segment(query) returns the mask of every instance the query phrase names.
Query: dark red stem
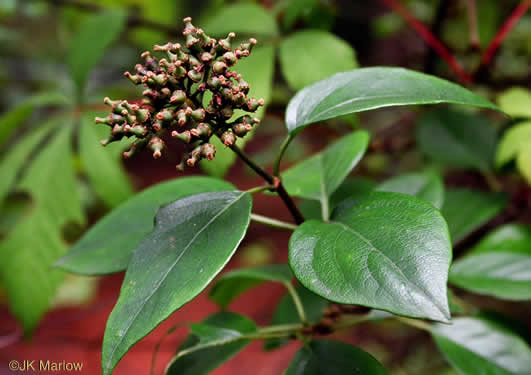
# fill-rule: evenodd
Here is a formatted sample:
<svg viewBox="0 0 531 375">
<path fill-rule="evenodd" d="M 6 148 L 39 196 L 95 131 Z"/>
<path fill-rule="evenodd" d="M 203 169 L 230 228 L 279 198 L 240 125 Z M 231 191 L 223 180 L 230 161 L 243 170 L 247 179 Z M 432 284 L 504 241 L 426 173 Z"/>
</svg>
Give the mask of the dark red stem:
<svg viewBox="0 0 531 375">
<path fill-rule="evenodd" d="M 480 69 L 489 65 L 492 61 L 498 49 L 506 37 L 520 19 L 527 11 L 531 4 L 531 0 L 523 0 L 507 19 L 503 26 L 499 30 L 492 41 L 487 48 L 482 56 L 480 65 Z"/>
<path fill-rule="evenodd" d="M 396 0 L 380 0 L 390 8 L 399 14 L 419 35 L 432 49 L 436 51 L 439 56 L 445 61 L 463 83 L 471 83 L 471 76 L 465 71 L 453 55 L 435 35 L 420 21 L 413 16 L 401 3 Z"/>
</svg>

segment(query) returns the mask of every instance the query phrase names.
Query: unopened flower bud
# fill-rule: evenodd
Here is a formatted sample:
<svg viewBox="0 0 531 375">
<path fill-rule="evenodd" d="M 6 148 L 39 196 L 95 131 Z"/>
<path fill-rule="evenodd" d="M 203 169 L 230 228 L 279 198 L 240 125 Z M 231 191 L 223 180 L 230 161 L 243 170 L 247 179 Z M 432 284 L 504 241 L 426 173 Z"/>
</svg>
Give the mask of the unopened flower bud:
<svg viewBox="0 0 531 375">
<path fill-rule="evenodd" d="M 236 34 L 232 32 L 230 33 L 229 33 L 226 39 L 222 39 L 218 41 L 218 45 L 220 46 L 222 50 L 230 51 L 232 49 L 231 42 L 232 39 L 235 38 Z"/>
<path fill-rule="evenodd" d="M 221 81 L 219 77 L 215 76 L 214 76 L 210 78 L 207 83 L 208 85 L 212 90 L 217 91 L 221 86 Z"/>
<path fill-rule="evenodd" d="M 191 69 L 190 71 L 189 69 L 187 76 L 194 82 L 198 82 L 202 80 L 203 74 L 195 69 Z"/>
<path fill-rule="evenodd" d="M 172 137 L 180 140 L 185 143 L 189 144 L 192 138 L 192 133 L 191 135 L 190 131 L 187 130 L 185 131 L 180 133 L 176 131 L 172 131 L 171 135 Z"/>
<path fill-rule="evenodd" d="M 233 113 L 233 108 L 230 106 L 226 106 L 222 108 L 221 112 L 224 117 L 228 118 L 232 117 Z"/>
<path fill-rule="evenodd" d="M 223 144 L 224 144 L 229 147 L 233 145 L 236 141 L 236 137 L 232 131 L 228 130 L 223 133 L 220 138 Z"/>
<path fill-rule="evenodd" d="M 193 110 L 190 114 L 190 116 L 196 121 L 201 121 L 205 119 L 206 113 L 204 109 L 203 108 L 199 108 L 195 110 Z"/>
<path fill-rule="evenodd" d="M 185 102 L 186 100 L 186 93 L 182 90 L 178 90 L 174 91 L 170 99 L 170 102 L 173 104 L 181 104 Z"/>
<path fill-rule="evenodd" d="M 141 83 L 141 76 L 137 75 L 133 75 L 129 72 L 128 71 L 124 73 L 124 77 L 125 76 L 132 82 L 137 85 Z"/>
<path fill-rule="evenodd" d="M 224 54 L 223 55 L 223 59 L 228 66 L 232 66 L 236 64 L 237 60 L 237 59 L 234 53 L 229 51 Z"/>
<path fill-rule="evenodd" d="M 213 70 L 215 73 L 220 74 L 224 73 L 227 69 L 227 65 L 226 63 L 221 61 L 218 61 L 213 64 Z"/>
<path fill-rule="evenodd" d="M 250 130 L 246 124 L 240 123 L 233 125 L 232 129 L 235 134 L 240 137 L 244 137 Z"/>
<path fill-rule="evenodd" d="M 165 145 L 161 138 L 155 137 L 154 138 L 150 140 L 148 146 L 151 151 L 153 151 L 153 156 L 155 159 L 160 158 L 162 154 L 161 151 L 164 149 Z"/>
<path fill-rule="evenodd" d="M 212 38 L 206 35 L 202 29 L 197 29 L 196 32 L 196 34 L 200 40 L 200 43 L 202 47 L 210 47 L 214 45 L 216 41 Z"/>
<path fill-rule="evenodd" d="M 130 127 L 129 132 L 136 136 L 137 137 L 142 137 L 146 135 L 147 133 L 147 129 L 145 126 L 139 125 L 135 125 L 137 126 Z"/>
<path fill-rule="evenodd" d="M 200 58 L 203 63 L 207 64 L 213 61 L 214 57 L 209 52 L 205 52 L 201 54 Z"/>
<path fill-rule="evenodd" d="M 210 161 L 211 160 L 215 157 L 216 151 L 215 147 L 211 144 L 210 143 L 206 143 L 201 146 L 201 156 L 202 156 L 208 160 Z"/>
<path fill-rule="evenodd" d="M 241 46 L 242 50 L 246 50 L 250 52 L 251 52 L 252 48 L 257 44 L 257 40 L 253 38 L 251 38 L 248 43 L 242 43 Z"/>
<path fill-rule="evenodd" d="M 264 101 L 263 99 L 259 99 L 259 100 L 252 98 L 250 98 L 247 103 L 248 110 L 251 112 L 255 112 L 258 108 L 258 107 L 263 106 L 265 102 Z"/>
<path fill-rule="evenodd" d="M 156 114 L 155 118 L 164 122 L 168 122 L 174 119 L 174 114 L 170 109 L 166 108 Z"/>
<path fill-rule="evenodd" d="M 198 137 L 209 137 L 212 133 L 211 127 L 208 124 L 204 123 L 199 123 L 196 128 L 190 130 L 190 132 L 193 136 Z"/>
</svg>

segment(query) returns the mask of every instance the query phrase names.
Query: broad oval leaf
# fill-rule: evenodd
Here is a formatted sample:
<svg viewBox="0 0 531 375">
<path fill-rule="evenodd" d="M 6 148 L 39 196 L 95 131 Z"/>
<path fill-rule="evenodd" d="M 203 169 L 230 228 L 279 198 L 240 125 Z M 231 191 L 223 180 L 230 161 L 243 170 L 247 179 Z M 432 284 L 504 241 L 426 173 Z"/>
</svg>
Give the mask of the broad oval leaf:
<svg viewBox="0 0 531 375">
<path fill-rule="evenodd" d="M 457 260 L 451 267 L 450 282 L 462 288 L 478 293 L 497 297 L 502 299 L 515 300 L 526 300 L 531 299 L 531 229 L 522 225 L 511 224 L 501 227 L 487 236 L 475 247 L 462 258 Z"/>
<path fill-rule="evenodd" d="M 67 59 L 68 64 L 72 73 L 72 77 L 80 92 L 84 89 L 89 72 L 99 60 L 103 57 L 105 49 L 117 38 L 126 24 L 127 13 L 119 9 L 114 9 L 92 16 L 83 23 L 71 42 L 69 53 Z"/>
<path fill-rule="evenodd" d="M 183 177 L 158 184 L 143 191 L 113 210 L 93 226 L 70 250 L 64 257 L 58 260 L 56 266 L 74 273 L 90 275 L 99 275 L 122 271 L 126 268 L 132 253 L 141 240 L 153 230 L 153 219 L 159 207 L 170 202 L 199 193 L 230 190 L 235 189 L 232 185 L 221 180 L 205 177 Z"/>
<path fill-rule="evenodd" d="M 439 348 L 450 363 L 463 375 L 476 375 L 480 374 L 491 375 L 529 375 L 531 370 L 531 350 L 524 340 L 512 332 L 496 323 L 488 320 L 477 318 L 458 318 L 453 320 L 453 325 L 447 325 L 439 324 L 432 328 L 432 334 Z"/>
<path fill-rule="evenodd" d="M 103 375 L 108 375 L 133 344 L 145 336 L 178 309 L 198 295 L 223 268 L 233 255 L 245 234 L 249 224 L 252 201 L 249 193 L 237 191 L 228 191 L 197 194 L 177 201 L 160 209 L 156 217 L 156 225 L 152 233 L 143 239 L 137 246 L 129 263 L 118 301 L 108 320 L 104 337 L 102 356 Z"/>
<path fill-rule="evenodd" d="M 343 137 L 326 148 L 326 149 L 299 163 L 282 173 L 282 178 L 283 184 L 290 195 L 320 201 L 322 207 L 324 220 L 328 219 L 329 205 L 329 198 L 341 184 L 347 176 L 357 164 L 364 154 L 368 146 L 369 136 L 366 131 L 357 131 Z"/>
<path fill-rule="evenodd" d="M 439 212 L 431 205 L 416 198 L 400 194 L 384 192 L 374 192 L 361 199 L 354 205 L 345 207 L 339 206 L 328 223 L 312 220 L 306 221 L 295 230 L 289 242 L 289 261 L 295 276 L 307 288 L 329 300 L 340 303 L 361 305 L 391 312 L 395 314 L 447 322 L 450 318 L 446 285 L 452 253 L 447 226 Z"/>
<path fill-rule="evenodd" d="M 226 342 L 222 345 L 218 345 L 204 346 L 205 342 L 204 338 L 194 329 L 179 349 L 178 353 L 186 350 L 190 351 L 185 355 L 182 355 L 173 362 L 165 372 L 170 375 L 206 375 L 234 356 L 249 344 L 250 340 L 242 338 L 243 335 L 255 332 L 257 328 L 254 322 L 244 316 L 229 312 L 219 312 L 205 319 L 202 324 L 212 327 L 229 330 L 240 334 L 239 339 L 232 342 Z"/>
<path fill-rule="evenodd" d="M 289 133 L 294 134 L 310 124 L 352 113 L 393 106 L 450 103 L 500 110 L 497 106 L 464 88 L 445 80 L 421 73 L 401 68 L 381 67 L 373 67 L 354 70 L 338 74 L 318 82 L 300 91 L 289 103 L 286 114 L 286 125 Z"/>
<path fill-rule="evenodd" d="M 280 47 L 279 54 L 282 72 L 290 87 L 295 90 L 299 90 L 308 85 L 330 76 L 336 73 L 354 69 L 358 67 L 354 50 L 348 43 L 329 32 L 318 30 L 306 30 L 295 33 L 281 42 Z"/>
<path fill-rule="evenodd" d="M 497 142 L 497 134 L 496 130 L 488 118 L 479 115 L 462 112 L 445 108 L 427 113 L 418 120 L 416 139 L 420 149 L 427 155 L 436 160 L 455 167 L 474 168 L 484 171 L 492 169 Z"/>
<path fill-rule="evenodd" d="M 444 199 L 444 185 L 440 176 L 434 172 L 430 171 L 425 172 L 404 174 L 392 178 L 380 184 L 376 189 L 378 191 L 384 191 L 400 193 L 415 196 L 434 205 L 436 207 L 440 209 Z"/>
<path fill-rule="evenodd" d="M 220 307 L 224 308 L 230 304 L 235 298 L 249 289 L 268 281 L 284 283 L 290 283 L 293 277 L 291 270 L 287 264 L 275 264 L 249 268 L 240 268 L 222 275 L 218 281 L 214 285 L 209 294 L 210 298 L 216 302 Z"/>
<path fill-rule="evenodd" d="M 531 118 L 531 91 L 527 89 L 520 87 L 514 87 L 504 91 L 498 96 L 497 100 L 500 108 L 505 112 L 511 116 L 516 117 Z"/>
<path fill-rule="evenodd" d="M 489 221 L 502 211 L 505 207 L 507 203 L 507 196 L 502 193 L 490 193 L 466 189 L 452 189 L 445 192 L 445 201 L 440 211 L 448 224 L 453 245 L 457 243 Z"/>
<path fill-rule="evenodd" d="M 309 344 L 301 348 L 295 355 L 284 375 L 328 375 L 349 374 L 372 375 L 388 375 L 388 373 L 382 365 L 373 357 L 368 353 L 352 345 L 343 342 L 323 340 L 309 342 Z"/>
</svg>

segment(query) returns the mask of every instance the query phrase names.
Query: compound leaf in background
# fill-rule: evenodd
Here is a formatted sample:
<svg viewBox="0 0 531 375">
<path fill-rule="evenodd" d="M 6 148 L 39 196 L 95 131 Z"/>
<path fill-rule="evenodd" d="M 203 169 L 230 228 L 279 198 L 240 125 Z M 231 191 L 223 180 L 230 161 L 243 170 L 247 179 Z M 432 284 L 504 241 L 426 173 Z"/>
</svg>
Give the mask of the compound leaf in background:
<svg viewBox="0 0 531 375">
<path fill-rule="evenodd" d="M 66 250 L 61 233 L 64 225 L 71 222 L 83 223 L 84 219 L 82 211 L 72 164 L 71 136 L 72 132 L 71 120 L 65 120 L 62 128 L 38 154 L 15 189 L 31 194 L 33 206 L 26 217 L 22 219 L 0 244 L 2 259 L 0 270 L 0 278 L 9 295 L 9 304 L 14 314 L 22 324 L 27 335 L 31 333 L 39 320 L 51 303 L 57 288 L 64 278 L 61 271 L 51 269 L 52 264 Z M 32 301 L 31 309 L 27 306 L 28 301 Z"/>
<path fill-rule="evenodd" d="M 64 119 L 64 123 L 60 124 L 61 128 L 48 144 L 44 145 L 33 162 L 29 166 L 17 188 L 15 189 L 28 192 L 41 210 L 45 211 L 48 215 L 48 220 L 60 231 L 65 224 L 72 222 L 83 224 L 85 220 L 73 166 L 71 141 L 72 133 L 72 119 Z"/>
<path fill-rule="evenodd" d="M 122 271 L 127 267 L 132 252 L 143 238 L 153 231 L 153 219 L 159 207 L 178 199 L 205 192 L 223 191 L 232 190 L 235 186 L 221 180 L 207 177 L 183 177 L 158 184 L 139 193 L 109 213 L 86 232 L 83 236 L 55 265 L 70 272 L 89 275 L 98 275 Z"/>
<path fill-rule="evenodd" d="M 134 251 L 128 266 L 118 301 L 107 322 L 103 343 L 102 356 L 103 375 L 109 375 L 119 361 L 135 343 L 144 337 L 174 312 L 197 296 L 224 267 L 233 255 L 246 232 L 249 224 L 252 202 L 250 193 L 238 191 L 224 191 L 198 194 L 178 200 L 160 209 L 156 215 L 154 231 L 141 241 Z"/>
<path fill-rule="evenodd" d="M 501 109 L 509 115 L 516 118 L 521 117 L 527 118 L 531 118 L 531 92 L 527 89 L 518 87 L 514 87 L 505 91 L 498 96 L 498 104 Z"/>
<path fill-rule="evenodd" d="M 496 156 L 496 165 L 500 167 L 514 159 L 517 158 L 518 154 L 526 149 L 529 149 L 529 145 L 531 145 L 531 121 L 528 121 L 520 123 L 513 126 L 505 132 L 498 146 Z"/>
<path fill-rule="evenodd" d="M 380 184 L 376 189 L 378 191 L 385 191 L 405 194 L 417 197 L 432 204 L 436 207 L 440 209 L 444 200 L 444 185 L 441 177 L 437 173 L 430 171 L 426 171 L 424 172 L 404 174 L 392 178 Z"/>
<path fill-rule="evenodd" d="M 57 257 L 61 256 L 67 249 L 54 223 L 50 221 L 48 215 L 45 211 L 35 207 L 25 219 L 20 224 L 16 226 L 0 244 L 0 252 L 2 256 L 2 262 L 0 262 L 0 281 L 7 294 L 9 307 L 13 314 L 22 325 L 26 336 L 31 334 L 39 321 L 51 304 L 57 289 L 65 277 L 61 270 L 53 270 L 51 266 Z M 28 308 L 28 301 L 31 301 L 31 308 Z"/>
<path fill-rule="evenodd" d="M 242 76 L 250 85 L 249 97 L 260 98 L 265 100 L 266 105 L 258 109 L 254 116 L 259 118 L 263 118 L 268 103 L 271 97 L 273 79 L 274 57 L 274 50 L 272 46 L 266 46 L 262 47 L 255 47 L 249 57 L 240 60 L 237 65 L 238 71 Z M 217 137 L 212 137 L 211 142 L 216 148 L 216 157 L 211 161 L 202 161 L 200 165 L 210 176 L 223 177 L 234 163 L 237 157 L 235 153 L 224 145 Z M 252 137 L 254 130 L 244 138 L 238 138 L 237 144 L 241 149 Z M 237 110 L 232 118 L 234 118 L 247 114 L 242 111 Z"/>
<path fill-rule="evenodd" d="M 474 190 L 464 189 L 451 189 L 445 192 L 445 199 L 441 211 L 448 225 L 453 245 L 455 244 L 496 216 L 504 209 L 508 201 L 506 195 L 502 193 L 488 193 Z"/>
<path fill-rule="evenodd" d="M 227 6 L 223 8 L 218 12 L 202 22 L 201 26 L 207 34 L 212 34 L 212 36 L 224 37 L 229 33 L 234 31 L 237 35 L 242 34 L 258 36 L 266 36 L 270 37 L 277 34 L 277 25 L 273 15 L 261 6 L 253 3 L 242 3 Z"/>
<path fill-rule="evenodd" d="M 433 327 L 432 334 L 437 345 L 451 365 L 457 369 L 460 374 L 467 375 L 487 374 L 491 375 L 529 375 L 531 367 L 531 350 L 524 340 L 509 330 L 492 321 L 480 318 L 468 317 L 453 319 L 451 325 L 438 324 Z"/>
<path fill-rule="evenodd" d="M 71 71 L 73 80 L 77 86 L 78 92 L 82 92 L 85 86 L 88 75 L 91 70 L 100 60 L 103 56 L 106 48 L 112 44 L 117 38 L 126 25 L 126 12 L 120 9 L 112 9 L 96 15 L 92 16 L 83 23 L 71 41 L 70 48 L 67 58 L 67 62 Z"/>
<path fill-rule="evenodd" d="M 339 303 L 360 305 L 391 312 L 395 314 L 447 322 L 450 318 L 446 285 L 452 253 L 447 225 L 439 212 L 432 205 L 411 196 L 386 192 L 373 192 L 362 198 L 355 205 L 344 208 L 340 205 L 334 212 L 330 222 L 307 220 L 294 231 L 289 243 L 289 262 L 296 277 L 308 289 L 329 300 Z"/>
<path fill-rule="evenodd" d="M 84 117 L 81 124 L 79 152 L 83 166 L 89 178 L 91 185 L 98 195 L 105 203 L 108 207 L 112 207 L 116 206 L 129 198 L 133 195 L 133 189 L 126 173 L 121 165 L 122 149 L 120 143 L 115 148 L 113 143 L 104 148 L 99 141 L 107 137 L 110 129 L 104 125 L 94 125 L 94 116 L 90 114 Z"/>
<path fill-rule="evenodd" d="M 494 104 L 464 88 L 445 80 L 417 72 L 401 68 L 381 67 L 356 69 L 351 71 L 340 73 L 311 85 L 298 92 L 288 105 L 285 118 L 288 132 L 294 134 L 301 130 L 307 125 L 352 113 L 393 106 L 434 104 L 441 103 L 451 103 L 500 110 Z"/>
<path fill-rule="evenodd" d="M 21 139 L 0 162 L 0 174 L 2 177 L 0 181 L 0 203 L 2 203 L 5 197 L 14 183 L 19 172 L 23 165 L 25 165 L 37 146 L 49 135 L 53 128 L 58 125 L 60 119 L 55 118 L 44 124 L 30 130 L 28 135 Z"/>
<path fill-rule="evenodd" d="M 208 374 L 225 362 L 229 360 L 249 344 L 249 340 L 241 339 L 233 342 L 201 349 L 187 354 L 176 359 L 169 367 L 166 373 L 170 375 L 204 375 Z M 257 328 L 254 322 L 244 316 L 229 312 L 219 312 L 204 320 L 202 324 L 212 327 L 229 330 L 239 333 L 240 335 L 249 334 L 255 332 Z M 179 352 L 193 348 L 197 349 L 196 346 L 202 344 L 202 337 L 195 334 L 196 332 L 192 331 L 178 351 Z"/>
<path fill-rule="evenodd" d="M 319 153 L 299 163 L 282 173 L 282 181 L 287 191 L 294 196 L 320 201 L 322 206 L 323 218 L 327 221 L 329 214 L 329 198 L 341 184 L 347 176 L 357 164 L 364 154 L 368 146 L 369 136 L 366 131 L 356 131 L 338 140 Z"/>
<path fill-rule="evenodd" d="M 11 135 L 16 128 L 24 123 L 34 112 L 38 107 L 51 105 L 64 104 L 68 103 L 67 98 L 62 94 L 54 92 L 47 92 L 28 97 L 18 105 L 12 108 L 0 116 L 0 145 L 2 145 Z"/>
<path fill-rule="evenodd" d="M 307 320 L 311 324 L 317 323 L 322 318 L 324 310 L 328 307 L 329 301 L 317 295 L 301 285 L 298 285 L 295 289 L 304 308 Z M 292 297 L 288 292 L 280 301 L 274 309 L 272 318 L 271 325 L 279 325 L 300 323 L 300 317 L 298 313 Z M 271 350 L 279 347 L 288 342 L 288 339 L 269 339 L 264 342 L 264 350 Z"/>
<path fill-rule="evenodd" d="M 313 341 L 301 348 L 295 355 L 284 375 L 296 375 L 300 374 L 311 375 L 361 374 L 366 375 L 388 375 L 388 373 L 382 365 L 373 357 L 368 353 L 350 344 L 336 341 L 322 340 Z"/>
<path fill-rule="evenodd" d="M 231 271 L 221 276 L 210 291 L 209 297 L 217 303 L 220 307 L 225 308 L 238 296 L 248 290 L 264 282 L 271 282 L 290 283 L 293 277 L 291 270 L 287 264 L 273 264 L 264 266 L 249 268 L 242 268 Z"/>
<path fill-rule="evenodd" d="M 355 52 L 348 43 L 329 32 L 316 30 L 304 30 L 296 33 L 282 41 L 280 45 L 280 61 L 283 74 L 290 87 L 295 90 L 299 90 L 308 85 L 330 76 L 335 73 L 342 72 L 354 69 L 358 67 Z"/>
<path fill-rule="evenodd" d="M 484 171 L 491 170 L 497 143 L 497 132 L 488 119 L 480 115 L 461 112 L 446 108 L 427 113 L 418 120 L 416 139 L 420 150 L 435 160 L 453 166 L 467 168 L 474 168 Z"/>
<path fill-rule="evenodd" d="M 451 283 L 467 290 L 477 293 L 510 300 L 531 300 L 531 230 L 523 225 L 509 224 L 497 229 L 492 233 L 483 238 L 480 243 L 467 253 L 464 257 L 457 260 L 451 267 L 450 278 Z"/>
</svg>

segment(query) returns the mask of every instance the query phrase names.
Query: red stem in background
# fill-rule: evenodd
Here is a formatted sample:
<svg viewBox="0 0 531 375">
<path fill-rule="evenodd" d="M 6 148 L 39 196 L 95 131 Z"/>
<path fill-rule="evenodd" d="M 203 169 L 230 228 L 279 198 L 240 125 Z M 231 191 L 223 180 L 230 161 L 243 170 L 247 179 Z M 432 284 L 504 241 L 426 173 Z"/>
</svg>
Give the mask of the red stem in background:
<svg viewBox="0 0 531 375">
<path fill-rule="evenodd" d="M 409 25 L 415 30 L 430 47 L 434 49 L 437 53 L 449 66 L 463 83 L 471 83 L 471 76 L 466 72 L 464 70 L 456 59 L 446 47 L 433 34 L 422 22 L 417 19 L 405 8 L 396 0 L 381 0 L 390 8 L 395 11 L 404 18 Z"/>
<path fill-rule="evenodd" d="M 498 49 L 508 34 L 514 27 L 521 17 L 526 13 L 528 9 L 531 4 L 531 0 L 523 0 L 507 19 L 503 26 L 501 27 L 496 35 L 482 56 L 480 65 L 480 69 L 489 65 L 493 59 Z"/>
</svg>

